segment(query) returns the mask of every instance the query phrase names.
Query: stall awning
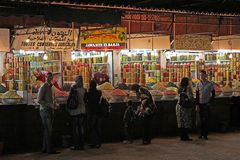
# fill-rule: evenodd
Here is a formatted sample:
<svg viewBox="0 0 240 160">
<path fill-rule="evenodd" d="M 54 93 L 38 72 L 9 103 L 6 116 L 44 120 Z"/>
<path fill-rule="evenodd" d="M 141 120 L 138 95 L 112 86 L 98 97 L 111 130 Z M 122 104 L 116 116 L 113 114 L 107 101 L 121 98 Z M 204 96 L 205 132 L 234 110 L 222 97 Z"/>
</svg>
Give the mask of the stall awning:
<svg viewBox="0 0 240 160">
<path fill-rule="evenodd" d="M 121 13 L 114 10 L 110 10 L 100 9 L 97 10 L 92 8 L 84 8 L 78 9 L 70 7 L 61 6 L 55 5 L 51 5 L 35 3 L 4 3 L 0 2 L 0 27 L 4 25 L 12 26 L 19 25 L 26 26 L 29 22 L 28 20 L 34 17 L 40 18 L 39 23 L 39 27 L 45 20 L 45 23 L 60 23 L 71 24 L 71 22 L 75 22 L 79 24 L 104 24 L 117 25 L 121 23 Z M 9 24 L 4 24 L 1 19 L 7 18 L 12 20 L 7 22 Z M 31 27 L 31 24 L 27 25 Z M 18 22 L 17 24 L 14 22 Z"/>
</svg>

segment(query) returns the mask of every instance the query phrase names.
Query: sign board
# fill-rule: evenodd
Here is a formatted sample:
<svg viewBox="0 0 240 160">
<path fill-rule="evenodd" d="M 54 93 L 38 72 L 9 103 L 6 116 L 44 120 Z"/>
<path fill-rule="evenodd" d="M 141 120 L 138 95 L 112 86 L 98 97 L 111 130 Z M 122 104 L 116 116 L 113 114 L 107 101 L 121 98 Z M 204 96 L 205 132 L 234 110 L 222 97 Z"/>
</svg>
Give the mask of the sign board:
<svg viewBox="0 0 240 160">
<path fill-rule="evenodd" d="M 36 28 L 25 29 L 17 30 L 16 32 L 15 39 L 13 43 L 13 48 L 16 50 L 21 50 L 19 49 L 26 50 L 41 50 L 43 51 L 45 47 L 45 50 L 60 51 L 74 50 L 76 47 L 77 39 L 78 35 L 78 31 L 77 29 L 65 28 L 52 28 L 42 27 L 38 27 Z"/>
<path fill-rule="evenodd" d="M 131 35 L 130 40 L 129 38 L 127 42 L 128 49 L 162 49 L 162 50 L 166 49 L 170 49 L 170 37 L 168 36 L 160 36 L 160 35 L 156 37 L 150 37 L 153 35 L 141 34 L 142 37 L 135 37 L 137 36 L 138 35 Z M 133 38 L 131 39 L 132 36 L 137 38 Z"/>
<path fill-rule="evenodd" d="M 106 29 L 102 29 L 89 31 L 85 31 L 81 32 L 81 36 L 80 40 L 81 46 L 81 50 L 112 50 L 125 49 L 126 47 L 126 28 L 120 27 L 112 27 L 114 28 Z"/>
<path fill-rule="evenodd" d="M 211 36 L 205 35 L 179 35 L 175 37 L 174 44 L 176 46 L 171 49 L 182 50 L 210 50 L 212 49 L 211 44 Z"/>
<path fill-rule="evenodd" d="M 0 28 L 0 51 L 5 52 L 9 52 L 10 50 L 10 33 L 9 29 L 4 29 Z"/>
<path fill-rule="evenodd" d="M 213 42 L 212 47 L 213 45 L 213 50 L 225 49 L 228 50 L 240 50 L 240 36 L 235 35 L 233 36 L 225 36 L 215 37 L 213 38 Z"/>
</svg>

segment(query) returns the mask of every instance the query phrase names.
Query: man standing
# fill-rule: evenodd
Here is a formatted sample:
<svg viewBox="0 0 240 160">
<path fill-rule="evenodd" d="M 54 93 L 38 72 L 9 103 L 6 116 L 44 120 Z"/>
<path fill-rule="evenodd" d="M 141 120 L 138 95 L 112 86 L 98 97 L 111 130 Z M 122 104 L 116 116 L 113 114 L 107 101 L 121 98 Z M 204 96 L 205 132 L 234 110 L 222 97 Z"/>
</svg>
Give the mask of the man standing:
<svg viewBox="0 0 240 160">
<path fill-rule="evenodd" d="M 214 88 L 213 83 L 207 80 L 207 76 L 206 71 L 202 70 L 200 72 L 200 79 L 201 81 L 197 84 L 196 89 L 196 98 L 197 106 L 199 106 L 200 124 L 201 124 L 200 129 L 201 134 L 200 134 L 199 138 L 201 139 L 203 138 L 206 140 L 208 140 L 208 119 L 210 107 L 210 105 L 213 100 L 215 96 L 215 92 Z"/>
<path fill-rule="evenodd" d="M 47 81 L 41 86 L 39 91 L 38 94 L 38 102 L 40 105 L 40 115 L 41 117 L 44 130 L 43 137 L 43 142 L 42 151 L 43 153 L 56 154 L 57 152 L 53 149 L 52 138 L 52 131 L 54 107 L 54 96 L 52 90 L 52 86 L 53 74 L 49 72 L 48 74 L 47 72 Z"/>
</svg>

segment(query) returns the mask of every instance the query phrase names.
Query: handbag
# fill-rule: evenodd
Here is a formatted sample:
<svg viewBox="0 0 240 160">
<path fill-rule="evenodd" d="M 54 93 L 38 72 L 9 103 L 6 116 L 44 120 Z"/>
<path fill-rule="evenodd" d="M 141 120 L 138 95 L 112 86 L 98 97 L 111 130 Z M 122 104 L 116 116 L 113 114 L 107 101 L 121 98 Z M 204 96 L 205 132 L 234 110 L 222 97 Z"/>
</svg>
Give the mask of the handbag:
<svg viewBox="0 0 240 160">
<path fill-rule="evenodd" d="M 179 105 L 184 108 L 192 108 L 194 106 L 194 102 L 189 98 L 186 92 L 186 89 L 183 89 L 181 93 L 179 95 Z"/>
</svg>

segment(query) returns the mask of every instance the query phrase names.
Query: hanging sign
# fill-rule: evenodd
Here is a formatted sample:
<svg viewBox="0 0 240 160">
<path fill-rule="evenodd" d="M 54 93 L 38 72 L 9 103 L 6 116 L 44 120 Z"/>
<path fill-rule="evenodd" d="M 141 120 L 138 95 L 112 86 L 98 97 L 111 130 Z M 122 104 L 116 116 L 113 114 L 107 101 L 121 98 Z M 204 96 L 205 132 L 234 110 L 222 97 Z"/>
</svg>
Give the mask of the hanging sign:
<svg viewBox="0 0 240 160">
<path fill-rule="evenodd" d="M 25 29 L 17 30 L 15 35 L 15 39 L 13 43 L 13 48 L 16 50 L 21 50 L 19 49 L 26 50 L 45 50 L 60 51 L 65 50 L 63 51 L 70 50 L 74 50 L 76 46 L 78 31 L 77 29 L 65 28 L 56 28 L 36 27 L 38 28 Z"/>
<path fill-rule="evenodd" d="M 178 35 L 180 36 L 176 36 L 175 41 L 174 39 L 175 46 L 176 47 L 172 49 L 181 50 L 210 50 L 212 49 L 211 44 L 211 36 L 205 35 Z"/>
<path fill-rule="evenodd" d="M 6 29 L 0 28 L 0 51 L 5 52 L 9 52 L 10 50 L 10 38 L 9 29 Z"/>
<path fill-rule="evenodd" d="M 120 27 L 114 27 L 110 29 L 102 29 L 90 31 L 83 31 L 81 34 L 80 42 L 81 44 L 81 49 L 84 50 L 114 50 L 125 49 L 126 47 L 126 28 Z"/>
</svg>

